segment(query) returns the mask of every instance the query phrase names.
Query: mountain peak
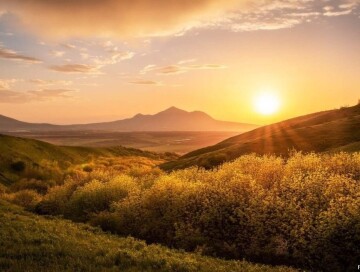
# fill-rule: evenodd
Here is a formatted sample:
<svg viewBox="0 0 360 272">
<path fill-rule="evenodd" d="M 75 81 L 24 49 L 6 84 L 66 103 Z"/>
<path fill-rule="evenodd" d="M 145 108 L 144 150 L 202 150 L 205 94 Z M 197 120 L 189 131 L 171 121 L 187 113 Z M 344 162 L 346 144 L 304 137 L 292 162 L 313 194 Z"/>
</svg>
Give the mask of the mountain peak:
<svg viewBox="0 0 360 272">
<path fill-rule="evenodd" d="M 174 106 L 171 107 L 159 113 L 187 113 L 187 111 L 180 109 Z"/>
<path fill-rule="evenodd" d="M 144 114 L 140 113 L 136 114 L 133 118 L 139 118 L 145 116 Z"/>
</svg>

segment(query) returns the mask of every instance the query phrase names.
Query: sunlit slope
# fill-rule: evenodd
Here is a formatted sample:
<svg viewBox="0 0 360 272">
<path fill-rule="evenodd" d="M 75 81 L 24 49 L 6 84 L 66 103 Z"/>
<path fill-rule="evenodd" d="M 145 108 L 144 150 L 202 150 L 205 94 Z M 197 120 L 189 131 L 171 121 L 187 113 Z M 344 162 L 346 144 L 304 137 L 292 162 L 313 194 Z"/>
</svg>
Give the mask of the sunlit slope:
<svg viewBox="0 0 360 272">
<path fill-rule="evenodd" d="M 25 174 L 29 174 L 19 170 L 17 171 L 14 165 L 18 162 L 22 162 L 31 167 L 42 167 L 44 161 L 55 163 L 62 169 L 66 169 L 70 165 L 74 165 L 88 162 L 95 158 L 100 157 L 136 156 L 156 159 L 161 158 L 163 155 L 120 146 L 116 147 L 102 148 L 74 147 L 57 146 L 47 143 L 41 141 L 2 135 L 0 133 L 0 183 L 8 184 Z"/>
<path fill-rule="evenodd" d="M 147 246 L 144 242 L 129 238 L 122 238 L 102 232 L 89 226 L 81 224 L 76 224 L 60 219 L 46 219 L 23 211 L 17 207 L 0 200 L 0 271 L 7 271 L 126 271 L 236 271 L 296 271 L 290 268 L 256 265 L 245 262 L 226 261 L 202 256 L 196 254 L 184 253 L 156 245 Z"/>
<path fill-rule="evenodd" d="M 278 123 L 262 127 L 254 130 L 228 139 L 218 144 L 191 152 L 181 157 L 176 161 L 163 164 L 163 169 L 178 169 L 196 165 L 208 168 L 221 164 L 223 162 L 235 159 L 241 155 L 249 153 L 268 154 L 287 155 L 290 150 L 294 149 L 306 152 L 314 151 L 318 152 L 339 151 L 360 151 L 360 105 L 344 108 L 316 113 L 291 119 Z"/>
</svg>

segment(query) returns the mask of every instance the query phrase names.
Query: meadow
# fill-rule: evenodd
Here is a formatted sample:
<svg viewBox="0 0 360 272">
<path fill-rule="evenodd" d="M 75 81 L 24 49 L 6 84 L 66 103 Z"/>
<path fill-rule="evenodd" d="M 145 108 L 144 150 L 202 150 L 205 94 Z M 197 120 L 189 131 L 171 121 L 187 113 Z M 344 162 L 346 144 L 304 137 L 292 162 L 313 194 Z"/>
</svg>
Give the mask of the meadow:
<svg viewBox="0 0 360 272">
<path fill-rule="evenodd" d="M 312 271 L 351 271 L 356 269 L 360 254 L 360 153 L 308 154 L 295 152 L 288 157 L 260 155 L 245 155 L 233 161 L 209 170 L 194 167 L 169 173 L 164 172 L 152 165 L 142 171 L 142 166 L 125 169 L 117 169 L 111 166 L 95 168 L 90 171 L 83 169 L 67 175 L 63 181 L 43 189 L 36 182 L 23 184 L 19 181 L 1 189 L 2 198 L 37 214 L 55 216 L 81 223 L 85 223 L 124 237 L 130 236 L 144 240 L 151 244 L 156 243 L 202 255 L 228 259 L 235 259 L 274 265 L 284 265 Z"/>
<path fill-rule="evenodd" d="M 170 249 L 157 245 L 148 245 L 142 241 L 131 238 L 123 238 L 103 232 L 99 229 L 83 224 L 74 224 L 69 221 L 52 217 L 40 217 L 24 211 L 17 206 L 12 205 L 0 199 L 0 271 L 35 271 L 50 271 L 54 272 L 67 271 L 171 271 L 195 272 L 200 271 L 229 271 L 238 272 L 242 271 L 257 272 L 263 271 L 270 272 L 291 272 L 296 270 L 284 267 L 274 267 L 253 264 L 243 261 L 227 261 Z"/>
<path fill-rule="evenodd" d="M 119 145 L 154 152 L 174 152 L 181 155 L 200 148 L 215 144 L 230 137 L 237 135 L 240 132 L 218 131 L 198 131 L 191 132 L 187 131 L 151 132 L 118 132 L 96 131 L 82 131 L 76 130 L 74 131 L 59 131 L 37 132 L 6 132 L 10 135 L 40 140 L 57 145 L 74 146 L 97 147 L 110 147 Z"/>
</svg>

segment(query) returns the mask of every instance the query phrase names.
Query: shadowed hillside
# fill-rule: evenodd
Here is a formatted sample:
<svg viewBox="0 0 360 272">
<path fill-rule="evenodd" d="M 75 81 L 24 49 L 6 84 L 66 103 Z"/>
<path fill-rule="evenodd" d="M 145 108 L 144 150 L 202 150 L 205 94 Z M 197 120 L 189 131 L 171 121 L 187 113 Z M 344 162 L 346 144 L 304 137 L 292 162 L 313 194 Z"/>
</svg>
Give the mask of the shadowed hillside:
<svg viewBox="0 0 360 272">
<path fill-rule="evenodd" d="M 360 105 L 344 108 L 316 113 L 291 119 L 281 122 L 256 129 L 225 140 L 216 145 L 194 151 L 180 157 L 177 161 L 166 163 L 162 166 L 165 169 L 178 169 L 196 165 L 202 167 L 209 168 L 234 159 L 244 154 L 250 153 L 286 155 L 293 149 L 306 152 L 316 151 L 317 152 L 342 151 L 356 151 L 360 150 Z"/>
<path fill-rule="evenodd" d="M 256 265 L 245 262 L 227 261 L 201 256 L 197 254 L 183 253 L 156 245 L 147 246 L 144 242 L 130 238 L 122 238 L 104 233 L 99 230 L 83 224 L 76 224 L 60 219 L 46 219 L 23 211 L 19 208 L 4 201 L 0 200 L 0 271 L 7 271 L 140 271 L 207 271 L 214 269 L 218 271 L 276 271 L 280 272 L 295 271 L 294 269 L 283 267 L 271 267 L 263 265 Z M 16 232 L 16 238 L 13 237 Z"/>
</svg>

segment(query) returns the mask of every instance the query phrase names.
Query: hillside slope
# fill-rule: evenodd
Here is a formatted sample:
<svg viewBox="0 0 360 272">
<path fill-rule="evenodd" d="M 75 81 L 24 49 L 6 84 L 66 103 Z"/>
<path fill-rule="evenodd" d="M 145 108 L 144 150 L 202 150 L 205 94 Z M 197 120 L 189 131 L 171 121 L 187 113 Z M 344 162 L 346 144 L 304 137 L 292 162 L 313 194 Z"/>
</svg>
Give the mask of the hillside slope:
<svg viewBox="0 0 360 272">
<path fill-rule="evenodd" d="M 181 157 L 176 161 L 163 164 L 161 168 L 169 170 L 178 169 L 193 166 L 198 166 L 209 168 L 234 159 L 244 154 L 252 153 L 263 154 L 287 155 L 290 150 L 297 150 L 307 152 L 315 151 L 318 152 L 341 151 L 360 151 L 360 105 L 356 106 L 310 114 L 259 128 L 228 139 L 218 144 L 191 152 Z"/>
<path fill-rule="evenodd" d="M 256 125 L 243 123 L 229 122 L 216 120 L 207 114 L 199 111 L 189 112 L 174 107 L 168 109 L 153 115 L 148 115 L 138 114 L 131 118 L 109 122 L 84 124 L 64 125 L 40 124 L 22 122 L 5 116 L 0 115 L 0 131 L 9 133 L 20 131 L 237 131 L 241 132 L 248 131 L 257 127 Z"/>
<path fill-rule="evenodd" d="M 131 148 L 126 148 L 121 146 L 105 148 L 76 147 L 58 146 L 36 140 L 3 135 L 0 134 L 0 183 L 9 184 L 13 181 L 18 180 L 19 178 L 28 176 L 36 170 L 38 173 L 40 168 L 54 168 L 54 164 L 58 170 L 65 172 L 69 166 L 86 163 L 100 157 L 125 157 L 130 156 L 139 157 L 143 157 L 155 160 L 167 160 L 173 156 L 172 154 L 159 154 Z M 25 164 L 28 168 L 32 168 L 30 174 L 21 165 L 15 166 L 19 162 Z M 44 161 L 46 161 L 46 167 L 44 167 Z"/>
<path fill-rule="evenodd" d="M 156 245 L 147 246 L 144 242 L 130 238 L 122 238 L 102 232 L 99 230 L 83 224 L 76 224 L 60 219 L 50 218 L 46 219 L 23 211 L 19 208 L 0 199 L 0 271 L 7 271 L 103 271 L 236 271 L 276 271 L 280 272 L 295 271 L 294 269 L 283 267 L 273 267 L 261 265 L 256 265 L 245 262 L 227 261 L 201 256 L 197 254 L 183 253 Z"/>
</svg>

